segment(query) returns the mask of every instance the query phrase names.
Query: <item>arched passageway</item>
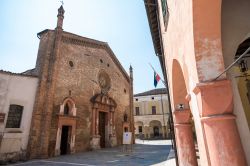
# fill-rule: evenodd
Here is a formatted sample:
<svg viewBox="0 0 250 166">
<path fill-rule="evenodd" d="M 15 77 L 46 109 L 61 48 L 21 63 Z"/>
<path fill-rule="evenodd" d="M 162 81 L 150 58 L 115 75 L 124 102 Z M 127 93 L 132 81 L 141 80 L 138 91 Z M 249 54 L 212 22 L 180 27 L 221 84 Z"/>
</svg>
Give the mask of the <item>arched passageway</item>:
<svg viewBox="0 0 250 166">
<path fill-rule="evenodd" d="M 150 139 L 158 139 L 163 137 L 162 125 L 160 121 L 156 120 L 152 120 L 149 124 L 149 131 Z"/>
<path fill-rule="evenodd" d="M 175 108 L 173 113 L 174 123 L 175 132 L 176 136 L 176 140 L 179 165 L 182 166 L 186 165 L 197 166 L 197 162 L 193 133 L 191 122 L 191 112 L 188 101 L 186 98 L 187 94 L 187 90 L 186 86 L 185 81 L 181 67 L 178 61 L 173 59 L 172 74 L 173 104 Z"/>
</svg>

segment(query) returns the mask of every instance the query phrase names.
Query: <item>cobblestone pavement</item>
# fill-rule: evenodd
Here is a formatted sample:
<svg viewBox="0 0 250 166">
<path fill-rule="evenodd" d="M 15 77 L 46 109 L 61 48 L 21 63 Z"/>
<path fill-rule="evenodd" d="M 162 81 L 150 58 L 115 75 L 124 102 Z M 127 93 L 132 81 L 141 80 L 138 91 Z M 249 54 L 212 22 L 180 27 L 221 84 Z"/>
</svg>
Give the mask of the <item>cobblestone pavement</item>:
<svg viewBox="0 0 250 166">
<path fill-rule="evenodd" d="M 13 166 L 24 166 L 22 165 L 31 166 L 42 166 L 46 165 L 53 166 L 107 166 L 141 166 L 158 165 L 156 166 L 165 165 L 172 166 L 172 164 L 167 164 L 168 157 L 171 147 L 170 141 L 166 140 L 149 141 L 145 141 L 137 140 L 137 144 L 133 145 L 133 152 L 123 152 L 123 147 L 109 148 L 93 151 L 68 155 L 64 155 L 52 158 L 41 160 L 33 160 L 25 162 L 13 164 Z"/>
</svg>

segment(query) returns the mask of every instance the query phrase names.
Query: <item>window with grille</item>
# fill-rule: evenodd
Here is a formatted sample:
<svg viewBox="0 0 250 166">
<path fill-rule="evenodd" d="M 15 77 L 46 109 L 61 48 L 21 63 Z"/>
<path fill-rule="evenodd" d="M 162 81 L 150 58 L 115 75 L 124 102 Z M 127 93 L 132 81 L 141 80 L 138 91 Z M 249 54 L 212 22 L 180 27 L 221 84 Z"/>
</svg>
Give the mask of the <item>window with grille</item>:
<svg viewBox="0 0 250 166">
<path fill-rule="evenodd" d="M 140 107 L 135 107 L 136 115 L 140 115 L 139 108 Z"/>
<path fill-rule="evenodd" d="M 6 126 L 6 128 L 20 128 L 21 121 L 22 117 L 23 110 L 23 106 L 17 105 L 10 105 L 9 110 Z"/>
<path fill-rule="evenodd" d="M 156 106 L 152 106 L 152 114 L 155 115 L 156 113 Z"/>
</svg>

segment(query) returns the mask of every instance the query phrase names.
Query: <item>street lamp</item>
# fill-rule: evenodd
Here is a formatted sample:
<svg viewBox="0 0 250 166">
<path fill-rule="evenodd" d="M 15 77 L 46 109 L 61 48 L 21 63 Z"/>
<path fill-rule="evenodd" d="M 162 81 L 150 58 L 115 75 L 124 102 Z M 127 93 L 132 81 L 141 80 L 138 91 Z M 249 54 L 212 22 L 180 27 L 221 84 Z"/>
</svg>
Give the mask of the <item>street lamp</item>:
<svg viewBox="0 0 250 166">
<path fill-rule="evenodd" d="M 242 59 L 239 64 L 240 70 L 244 75 L 245 73 L 248 69 L 247 62 L 245 59 Z"/>
<path fill-rule="evenodd" d="M 247 82 L 248 78 L 247 80 L 248 72 L 247 74 L 248 69 L 247 62 L 245 59 L 242 59 L 239 63 L 240 72 L 244 75 L 242 76 L 245 76 Z"/>
</svg>

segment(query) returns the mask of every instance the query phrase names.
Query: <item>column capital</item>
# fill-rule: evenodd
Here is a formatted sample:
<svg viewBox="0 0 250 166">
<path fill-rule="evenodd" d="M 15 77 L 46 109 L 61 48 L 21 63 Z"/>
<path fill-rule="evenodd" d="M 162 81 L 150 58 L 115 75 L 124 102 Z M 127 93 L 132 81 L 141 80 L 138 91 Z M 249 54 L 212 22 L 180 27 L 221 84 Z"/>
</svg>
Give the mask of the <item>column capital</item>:
<svg viewBox="0 0 250 166">
<path fill-rule="evenodd" d="M 186 124 L 190 123 L 190 121 L 191 111 L 188 109 L 184 109 L 186 110 L 175 110 L 173 113 L 174 123 L 177 124 Z"/>
<path fill-rule="evenodd" d="M 199 110 L 200 112 L 201 117 L 204 117 L 214 115 L 225 114 L 232 113 L 233 109 L 233 96 L 232 92 L 231 83 L 229 80 L 224 80 L 220 81 L 216 81 L 212 82 L 200 83 L 196 84 L 196 86 L 193 90 L 197 97 Z"/>
</svg>

